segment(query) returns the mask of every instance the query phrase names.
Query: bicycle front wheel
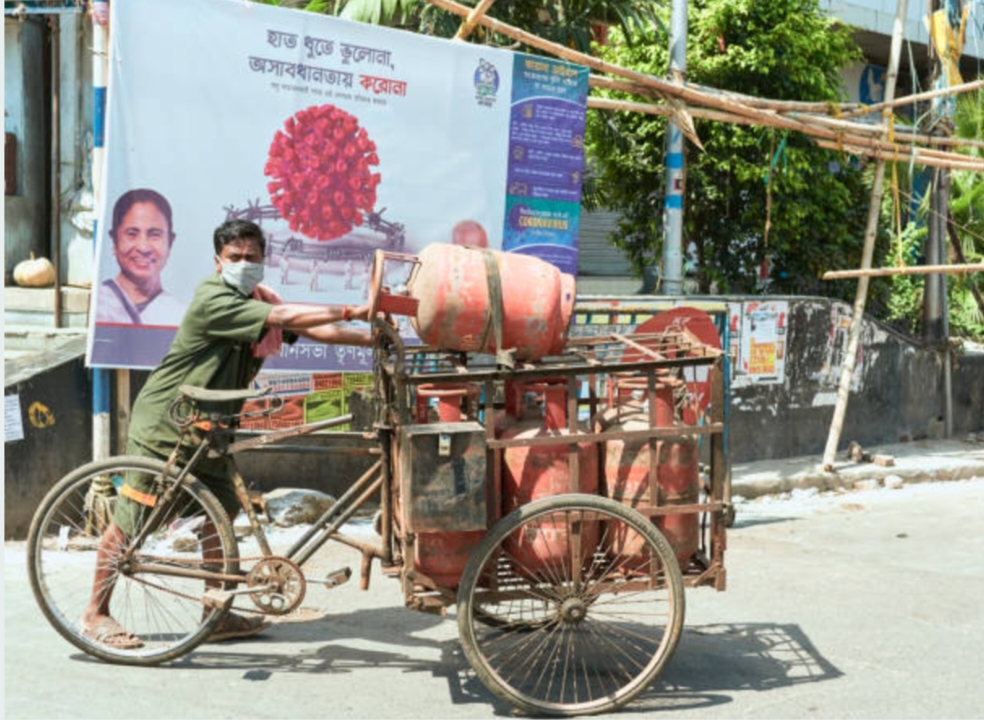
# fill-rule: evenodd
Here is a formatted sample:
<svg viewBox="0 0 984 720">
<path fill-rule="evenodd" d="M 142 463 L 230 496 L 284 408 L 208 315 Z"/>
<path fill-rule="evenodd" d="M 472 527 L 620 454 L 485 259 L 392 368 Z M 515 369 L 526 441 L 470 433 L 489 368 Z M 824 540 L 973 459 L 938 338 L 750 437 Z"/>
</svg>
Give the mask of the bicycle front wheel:
<svg viewBox="0 0 984 720">
<path fill-rule="evenodd" d="M 175 470 L 165 479 L 163 463 L 149 458 L 122 456 L 87 464 L 60 480 L 45 497 L 34 516 L 28 536 L 27 565 L 31 589 L 44 615 L 61 635 L 84 652 L 110 662 L 137 665 L 153 665 L 175 659 L 205 641 L 223 613 L 202 603 L 207 583 L 202 577 L 203 568 L 229 574 L 238 573 L 238 551 L 231 524 L 220 503 L 201 483 L 189 476 L 176 486 Z M 148 507 L 134 520 L 137 529 L 149 522 L 155 523 L 139 547 L 127 551 L 104 539 L 123 482 L 138 475 L 153 478 L 159 498 L 167 488 L 174 488 L 174 502 L 167 504 L 171 511 L 153 514 Z M 96 593 L 111 593 L 110 615 L 130 636 L 113 635 L 113 627 L 84 628 L 82 616 Z M 103 562 L 103 583 L 95 583 L 99 562 Z M 202 552 L 207 550 L 207 567 Z"/>
</svg>

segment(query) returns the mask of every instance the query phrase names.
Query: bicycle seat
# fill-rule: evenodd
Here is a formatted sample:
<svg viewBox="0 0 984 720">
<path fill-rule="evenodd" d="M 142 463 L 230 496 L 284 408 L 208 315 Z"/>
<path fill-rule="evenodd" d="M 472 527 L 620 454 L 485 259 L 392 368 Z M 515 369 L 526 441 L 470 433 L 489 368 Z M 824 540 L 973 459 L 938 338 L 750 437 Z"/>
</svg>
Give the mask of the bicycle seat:
<svg viewBox="0 0 984 720">
<path fill-rule="evenodd" d="M 188 385 L 181 385 L 178 392 L 191 399 L 202 402 L 225 402 L 255 399 L 267 395 L 271 388 L 235 390 L 217 390 Z"/>
</svg>

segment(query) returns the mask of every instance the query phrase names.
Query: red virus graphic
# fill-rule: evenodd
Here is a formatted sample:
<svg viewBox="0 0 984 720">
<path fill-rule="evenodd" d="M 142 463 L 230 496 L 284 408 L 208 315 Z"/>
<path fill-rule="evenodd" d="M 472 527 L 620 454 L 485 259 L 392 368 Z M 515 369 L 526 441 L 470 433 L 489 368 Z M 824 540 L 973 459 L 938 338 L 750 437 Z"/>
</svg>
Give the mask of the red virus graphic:
<svg viewBox="0 0 984 720">
<path fill-rule="evenodd" d="M 282 130 L 278 130 L 271 144 L 264 174 L 272 179 L 267 185 L 271 201 L 292 230 L 319 241 L 328 241 L 341 237 L 363 222 L 363 213 L 371 212 L 376 203 L 376 188 L 381 180 L 380 174 L 371 172 L 370 167 L 379 165 L 376 146 L 354 116 L 330 104 L 308 107 L 287 119 Z"/>
</svg>

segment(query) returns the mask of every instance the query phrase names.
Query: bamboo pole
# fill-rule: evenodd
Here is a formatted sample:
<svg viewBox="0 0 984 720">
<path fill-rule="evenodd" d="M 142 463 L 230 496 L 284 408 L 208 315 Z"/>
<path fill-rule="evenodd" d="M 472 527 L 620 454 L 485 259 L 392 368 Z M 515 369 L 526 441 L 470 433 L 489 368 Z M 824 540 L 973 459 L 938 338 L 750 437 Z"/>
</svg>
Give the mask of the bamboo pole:
<svg viewBox="0 0 984 720">
<path fill-rule="evenodd" d="M 941 88 L 874 104 L 842 114 L 841 118 L 845 119 L 869 114 L 887 109 L 905 105 L 945 95 L 960 94 L 984 87 L 984 79 L 969 82 L 949 87 Z"/>
<path fill-rule="evenodd" d="M 823 471 L 833 471 L 833 465 L 842 430 L 855 367 L 869 282 L 869 278 L 862 276 L 858 282 L 851 323 L 849 328 L 848 343 L 844 357 L 833 415 L 823 458 Z M 879 157 L 876 165 L 869 207 L 861 264 L 861 271 L 871 269 L 882 195 L 885 161 Z M 908 4 L 907 0 L 897 0 L 896 15 L 894 21 L 885 93 L 886 103 L 894 100 L 904 23 Z"/>
<path fill-rule="evenodd" d="M 839 115 L 844 112 L 866 107 L 860 103 L 839 103 L 823 101 L 799 101 L 767 99 L 692 83 L 685 83 L 686 86 L 701 92 L 731 99 L 747 106 L 783 112 L 788 111 L 835 113 Z"/>
<path fill-rule="evenodd" d="M 921 165 L 979 172 L 984 172 L 984 161 L 958 154 L 888 142 L 874 138 L 860 138 L 834 133 L 837 141 L 814 139 L 818 146 L 831 150 L 869 156 L 886 161 L 910 161 Z M 663 105 L 594 97 L 588 97 L 588 108 L 642 113 L 670 117 L 674 115 L 673 109 Z M 738 124 L 760 125 L 752 119 L 739 115 L 690 106 L 688 112 L 695 118 Z M 627 90 L 632 84 L 613 80 L 598 86 L 612 89 Z"/>
<path fill-rule="evenodd" d="M 884 124 L 875 125 L 797 111 L 783 116 L 806 125 L 818 125 L 870 137 L 881 135 L 885 132 Z M 951 145 L 963 147 L 977 147 L 984 148 L 984 141 L 924 135 L 907 128 L 895 126 L 893 132 L 899 143 L 918 143 L 926 145 Z M 641 83 L 625 80 L 619 80 L 599 75 L 591 75 L 588 82 L 591 87 L 620 91 L 658 99 L 663 98 L 662 93 Z M 689 111 L 693 117 L 750 125 L 764 124 L 733 113 L 722 114 L 711 111 L 701 111 L 697 106 L 690 106 Z M 650 114 L 667 115 L 663 112 L 654 111 L 640 107 L 638 111 Z M 830 104 L 812 103 L 802 103 L 808 106 L 817 106 L 822 105 L 829 110 Z"/>
<path fill-rule="evenodd" d="M 478 20 L 483 16 L 496 0 L 482 0 L 466 17 L 462 22 L 454 38 L 457 40 L 465 40 L 474 30 Z"/>
<path fill-rule="evenodd" d="M 867 155 L 881 161 L 898 162 L 910 162 L 931 167 L 937 167 L 975 172 L 984 172 L 984 161 L 970 160 L 967 156 L 957 155 L 953 158 L 947 157 L 938 157 L 926 152 L 922 148 L 900 146 L 895 148 L 873 148 L 855 144 L 850 142 L 834 142 L 827 140 L 815 140 L 817 145 L 826 149 L 858 155 Z"/>
<path fill-rule="evenodd" d="M 910 266 L 890 268 L 878 268 L 870 269 L 829 271 L 824 273 L 821 279 L 830 280 L 866 277 L 879 277 L 905 275 L 943 274 L 958 274 L 976 272 L 984 272 L 984 263 L 979 264 L 965 264 L 957 265 L 953 264 L 925 266 Z"/>
<path fill-rule="evenodd" d="M 615 100 L 607 98 L 588 97 L 588 108 L 632 112 L 671 117 L 674 113 L 673 109 L 667 106 L 649 103 Z M 742 116 L 718 111 L 701 108 L 689 107 L 688 111 L 693 117 L 698 118 L 731 123 L 754 125 L 754 121 Z"/>
</svg>

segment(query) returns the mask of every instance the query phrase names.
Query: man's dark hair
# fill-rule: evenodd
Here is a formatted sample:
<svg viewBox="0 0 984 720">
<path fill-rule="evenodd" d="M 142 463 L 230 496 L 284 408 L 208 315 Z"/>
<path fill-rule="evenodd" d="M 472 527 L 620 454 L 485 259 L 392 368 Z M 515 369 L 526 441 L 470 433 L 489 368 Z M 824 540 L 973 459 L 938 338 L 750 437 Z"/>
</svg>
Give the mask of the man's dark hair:
<svg viewBox="0 0 984 720">
<path fill-rule="evenodd" d="M 140 188 L 129 190 L 119 197 L 115 203 L 112 215 L 112 222 L 109 233 L 115 244 L 117 232 L 125 216 L 134 205 L 140 203 L 149 203 L 154 205 L 161 213 L 167 221 L 169 237 L 169 245 L 173 244 L 176 235 L 173 230 L 172 211 L 170 204 L 164 196 L 151 189 Z"/>
<path fill-rule="evenodd" d="M 265 239 L 261 228 L 254 222 L 243 220 L 229 220 L 218 226 L 214 232 L 214 247 L 216 255 L 221 255 L 223 247 L 237 240 L 244 239 L 255 239 L 259 244 L 261 251 L 265 256 Z"/>
</svg>

